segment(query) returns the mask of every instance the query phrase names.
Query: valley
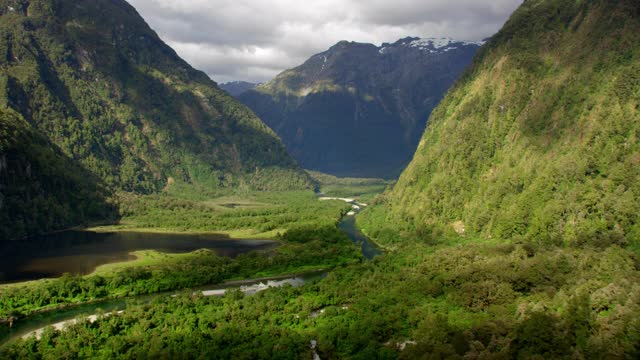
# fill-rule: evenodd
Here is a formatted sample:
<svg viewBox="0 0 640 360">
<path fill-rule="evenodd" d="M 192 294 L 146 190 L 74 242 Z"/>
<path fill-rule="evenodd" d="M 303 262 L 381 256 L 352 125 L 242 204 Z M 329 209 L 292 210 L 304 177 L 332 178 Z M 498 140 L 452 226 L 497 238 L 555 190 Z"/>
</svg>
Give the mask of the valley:
<svg viewBox="0 0 640 360">
<path fill-rule="evenodd" d="M 428 2 L 395 5 L 343 3 L 350 15 L 314 24 L 307 19 L 332 7 L 315 3 L 269 8 L 258 22 L 247 12 L 266 3 L 173 3 L 150 0 L 0 0 L 0 359 L 640 359 L 640 3 L 635 0 L 520 0 L 508 19 L 496 15 L 506 4 L 477 2 L 456 13 L 452 4 Z M 394 42 L 364 43 L 421 27 L 460 34 L 492 33 L 486 40 L 458 41 L 443 37 L 404 37 Z M 365 34 L 364 41 L 321 39 L 342 26 L 357 24 L 344 34 Z M 463 29 L 484 16 L 502 27 Z M 183 53 L 206 67 L 207 73 L 195 69 L 182 58 Z M 223 74 L 220 86 L 208 74 Z M 454 29 L 446 20 L 462 17 Z"/>
<path fill-rule="evenodd" d="M 12 282 L 54 277 L 59 277 L 66 273 L 85 275 L 93 273 L 99 267 L 106 264 L 138 260 L 143 260 L 132 254 L 138 251 L 153 250 L 169 253 L 187 253 L 202 249 L 210 250 L 222 256 L 234 257 L 249 251 L 272 248 L 278 245 L 276 242 L 267 240 L 248 240 L 230 239 L 222 235 L 211 234 L 203 235 L 192 235 L 161 233 L 124 232 L 98 233 L 90 231 L 68 231 L 32 239 L 19 245 L 7 246 L 2 249 L 0 261 L 0 282 Z"/>
<path fill-rule="evenodd" d="M 44 325 L 57 323 L 60 331 L 72 325 L 70 321 L 83 314 L 94 323 L 96 312 L 126 310 L 129 303 L 151 303 L 156 297 L 165 298 L 182 289 L 201 289 L 203 296 L 221 296 L 241 283 L 243 293 L 255 293 L 274 287 L 297 284 L 323 277 L 335 268 L 360 261 L 362 256 L 370 259 L 382 253 L 356 230 L 353 216 L 346 213 L 358 207 L 341 199 L 325 199 L 311 192 L 287 192 L 283 193 L 261 193 L 225 196 L 214 199 L 196 198 L 187 194 L 180 196 L 185 217 L 195 219 L 207 212 L 206 229 L 221 231 L 194 233 L 198 223 L 191 223 L 189 230 L 181 232 L 174 227 L 158 227 L 157 223 L 148 222 L 147 218 L 123 218 L 124 224 L 95 227 L 86 231 L 63 232 L 22 244 L 19 248 L 29 254 L 29 245 L 42 250 L 31 250 L 31 255 L 20 258 L 9 252 L 3 266 L 22 273 L 4 273 L 8 281 L 20 280 L 19 276 L 34 277 L 37 281 L 0 285 L 0 301 L 3 311 L 1 317 L 15 321 L 16 327 L 2 333 L 3 343 L 9 339 L 13 341 L 37 330 L 39 339 L 43 336 Z M 334 178 L 327 193 L 336 193 L 336 182 L 350 184 L 344 189 L 360 189 L 359 193 L 371 196 L 369 183 L 382 181 L 368 178 L 363 185 L 353 184 L 353 179 L 341 180 Z M 150 214 L 159 209 L 172 210 L 166 203 L 177 202 L 177 194 L 162 199 L 161 206 L 144 198 L 136 198 L 137 204 L 150 207 Z M 237 234 L 274 239 L 270 240 L 238 240 Z M 277 230 L 269 229 L 279 223 Z"/>
</svg>

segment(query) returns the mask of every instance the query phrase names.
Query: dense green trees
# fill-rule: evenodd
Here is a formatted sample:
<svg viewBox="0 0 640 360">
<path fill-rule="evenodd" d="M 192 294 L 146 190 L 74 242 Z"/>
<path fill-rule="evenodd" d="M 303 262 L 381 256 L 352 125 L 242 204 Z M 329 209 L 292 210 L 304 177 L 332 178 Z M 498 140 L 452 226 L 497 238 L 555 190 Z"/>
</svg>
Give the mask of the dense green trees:
<svg viewBox="0 0 640 360">
<path fill-rule="evenodd" d="M 343 178 L 315 171 L 307 170 L 307 172 L 318 184 L 322 193 L 328 196 L 350 198 L 357 197 L 360 202 L 368 202 L 378 194 L 382 192 L 389 186 L 393 184 L 393 181 L 374 178 Z"/>
<path fill-rule="evenodd" d="M 640 55 L 640 22 L 637 16 L 637 3 L 633 1 L 576 1 L 535 0 L 526 2 L 482 50 L 472 66 L 434 112 L 415 157 L 394 188 L 381 199 L 378 206 L 363 214 L 360 223 L 367 233 L 386 242 L 391 242 L 402 233 L 425 236 L 440 228 L 452 229 L 451 224 L 483 237 L 577 246 L 630 245 L 639 239 L 640 170 L 638 134 L 640 130 L 640 88 L 637 81 Z"/>
<path fill-rule="evenodd" d="M 161 196 L 123 198 L 125 216 L 135 225 L 154 228 L 168 220 L 170 228 L 192 220 L 183 230 L 253 228 L 276 231 L 281 225 L 290 231 L 280 235 L 285 244 L 272 253 L 244 255 L 233 261 L 203 251 L 182 259 L 115 272 L 107 276 L 67 277 L 26 287 L 4 287 L 0 299 L 5 318 L 49 305 L 190 286 L 206 281 L 286 272 L 308 266 L 338 266 L 322 280 L 299 288 L 272 289 L 247 298 L 237 291 L 220 298 L 204 298 L 188 292 L 176 298 L 160 296 L 148 304 L 130 304 L 125 311 L 92 322 L 80 322 L 62 333 L 47 329 L 40 339 L 21 340 L 0 349 L 0 358 L 129 358 L 152 357 L 183 358 L 293 358 L 312 357 L 312 340 L 321 358 L 442 358 L 475 359 L 500 358 L 634 359 L 640 357 L 640 268 L 637 251 L 638 229 L 638 94 L 638 3 L 630 0 L 588 1 L 528 0 L 481 53 L 479 59 L 437 110 L 414 161 L 395 188 L 362 214 L 363 229 L 394 249 L 370 262 L 356 260 L 353 246 L 333 227 L 343 204 L 323 210 L 300 193 L 285 195 L 281 205 L 263 207 L 266 194 L 247 199 L 215 200 L 178 180 Z M 314 213 L 323 217 L 321 222 L 312 222 Z"/>
<path fill-rule="evenodd" d="M 296 358 L 311 356 L 310 341 L 317 341 L 320 358 L 420 358 L 426 356 L 444 358 L 634 358 L 640 355 L 640 292 L 637 260 L 629 251 L 613 246 L 604 251 L 580 249 L 547 248 L 530 245 L 471 244 L 429 246 L 410 242 L 374 261 L 336 268 L 323 280 L 297 288 L 272 289 L 249 297 L 233 292 L 222 298 L 204 298 L 187 294 L 178 298 L 160 297 L 148 304 L 130 304 L 122 314 L 109 316 L 95 323 L 81 323 L 64 332 L 46 332 L 40 341 L 25 340 L 1 349 L 0 355 L 10 358 L 52 358 L 63 352 L 71 357 L 152 356 L 179 358 L 213 357 Z"/>
<path fill-rule="evenodd" d="M 233 259 L 218 256 L 214 252 L 202 250 L 190 254 L 174 255 L 159 254 L 148 261 L 118 265 L 113 271 L 101 272 L 83 277 L 67 275 L 60 278 L 0 287 L 0 319 L 7 318 L 10 313 L 17 311 L 23 315 L 49 308 L 103 299 L 154 293 L 222 282 L 226 280 L 262 277 L 324 269 L 359 261 L 361 257 L 357 248 L 346 235 L 337 229 L 336 224 L 348 207 L 341 201 L 319 201 L 312 192 L 286 192 L 282 193 L 256 193 L 251 201 L 246 197 L 242 199 L 238 197 L 218 199 L 218 209 L 210 199 L 202 198 L 198 201 L 166 196 L 133 197 L 136 217 L 129 217 L 125 214 L 124 220 L 138 227 L 149 227 L 172 230 L 207 231 L 241 230 L 247 236 L 276 231 L 273 235 L 282 243 L 275 249 L 266 251 L 243 254 Z M 251 209 L 229 209 L 224 207 L 231 200 L 247 204 Z"/>
<path fill-rule="evenodd" d="M 342 202 L 320 202 L 311 191 L 289 192 L 250 192 L 245 194 L 222 197 L 210 197 L 203 193 L 178 187 L 176 192 L 155 195 L 139 196 L 121 196 L 120 201 L 123 227 L 158 229 L 193 232 L 242 232 L 244 237 L 266 236 L 271 237 L 295 228 L 335 227 L 341 213 L 345 213 L 351 207 Z"/>
</svg>

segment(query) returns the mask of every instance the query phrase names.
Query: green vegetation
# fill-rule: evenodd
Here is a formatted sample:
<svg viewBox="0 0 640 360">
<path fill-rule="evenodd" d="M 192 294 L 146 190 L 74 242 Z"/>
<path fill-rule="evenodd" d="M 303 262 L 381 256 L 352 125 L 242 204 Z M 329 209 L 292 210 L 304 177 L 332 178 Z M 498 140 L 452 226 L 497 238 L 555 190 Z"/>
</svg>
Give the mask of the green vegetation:
<svg viewBox="0 0 640 360">
<path fill-rule="evenodd" d="M 106 358 L 110 357 L 227 358 L 237 356 L 249 358 L 311 358 L 310 341 L 317 340 L 320 358 L 415 358 L 429 354 L 435 358 L 582 358 L 634 358 L 640 355 L 640 311 L 637 260 L 627 251 L 614 246 L 603 251 L 547 248 L 534 245 L 504 245 L 468 244 L 462 247 L 451 244 L 432 246 L 408 242 L 395 252 L 375 260 L 334 270 L 324 280 L 297 288 L 272 289 L 247 298 L 235 292 L 220 298 L 203 298 L 189 294 L 176 298 L 160 297 L 150 304 L 130 305 L 121 315 L 113 315 L 95 323 L 81 323 L 64 332 L 47 331 L 40 341 L 31 340 L 21 341 L 0 350 L 0 355 L 7 358 L 56 358 L 63 354 L 70 356 Z"/>
<path fill-rule="evenodd" d="M 118 210 L 110 201 L 112 194 L 99 180 L 66 155 L 37 132 L 18 114 L 11 110 L 0 109 L 0 239 L 20 238 L 32 233 L 42 233 L 52 229 L 60 229 L 97 220 L 116 219 Z"/>
<path fill-rule="evenodd" d="M 144 231 L 157 230 L 184 232 L 206 232 L 227 233 L 235 237 L 250 238 L 272 238 L 293 228 L 334 226 L 342 213 L 348 212 L 349 206 L 339 202 L 330 202 L 326 204 L 320 202 L 312 192 L 252 192 L 248 194 L 218 197 L 210 197 L 194 194 L 180 194 L 171 191 L 161 194 L 142 196 L 124 196 L 120 198 L 122 217 L 121 224 L 115 227 L 101 228 L 105 230 L 120 229 L 124 230 L 139 229 Z"/>
<path fill-rule="evenodd" d="M 110 267 L 88 277 L 71 277 L 0 288 L 0 319 L 9 320 L 52 306 L 187 287 L 237 278 L 270 275 L 321 267 L 334 267 L 323 280 L 300 287 L 274 288 L 249 297 L 233 291 L 221 298 L 205 298 L 189 292 L 174 298 L 162 294 L 150 303 L 129 305 L 122 314 L 114 314 L 92 323 L 80 322 L 62 333 L 47 329 L 41 338 L 18 341 L 0 349 L 0 357 L 11 359 L 103 358 L 312 358 L 314 350 L 323 360 L 336 358 L 565 359 L 640 358 L 640 328 L 639 187 L 640 85 L 637 81 L 640 37 L 640 4 L 634 0 L 589 1 L 527 0 L 483 50 L 472 67 L 435 112 L 415 158 L 393 189 L 381 196 L 357 218 L 364 230 L 393 251 L 371 261 L 361 261 L 352 244 L 334 226 L 346 209 L 344 202 L 318 202 L 310 192 L 257 193 L 241 188 L 231 195 L 177 179 L 160 195 L 136 196 L 121 194 L 123 228 L 193 231 L 241 231 L 258 236 L 280 233 L 281 247 L 228 260 L 205 251 L 176 256 L 148 253 L 132 266 Z M 334 193 L 377 185 L 373 181 L 341 180 L 315 174 L 322 186 L 335 186 Z"/>
<path fill-rule="evenodd" d="M 348 237 L 337 229 L 336 224 L 349 207 L 341 201 L 318 201 L 312 192 L 295 192 L 291 193 L 257 193 L 254 197 L 236 198 L 227 197 L 197 202 L 163 195 L 134 198 L 137 217 L 130 218 L 125 215 L 125 219 L 138 228 L 149 226 L 157 230 L 181 230 L 168 220 L 184 222 L 188 231 L 216 232 L 233 229 L 260 236 L 275 229 L 281 230 L 274 235 L 282 244 L 275 249 L 266 251 L 243 254 L 233 259 L 217 256 L 213 251 L 203 250 L 188 254 L 170 255 L 151 251 L 137 252 L 138 260 L 130 263 L 110 264 L 102 267 L 88 277 L 66 275 L 61 278 L 37 281 L 21 284 L 0 286 L 0 319 L 19 318 L 37 311 L 105 299 L 110 299 L 220 283 L 225 280 L 251 278 L 297 273 L 313 270 L 326 269 L 360 260 L 361 256 Z M 256 208 L 252 210 L 224 207 L 231 199 L 234 204 L 243 203 Z"/>
<path fill-rule="evenodd" d="M 455 230 L 480 237 L 554 245 L 587 246 L 631 245 L 637 247 L 640 236 L 640 81 L 640 20 L 637 1 L 581 1 L 535 0 L 525 2 L 504 27 L 480 52 L 473 65 L 434 112 L 414 159 L 392 190 L 376 201 L 378 205 L 364 212 L 358 222 L 367 234 L 387 244 L 398 242 L 404 236 L 428 239 Z"/>
<path fill-rule="evenodd" d="M 221 193 L 230 189 L 251 190 L 298 190 L 311 188 L 310 179 L 295 164 L 276 135 L 250 111 L 217 87 L 205 74 L 190 67 L 165 44 L 126 1 L 93 1 L 80 4 L 70 0 L 0 0 L 0 108 L 14 109 L 39 133 L 111 189 L 139 194 L 157 193 L 173 182 L 181 182 Z M 56 223 L 48 223 L 47 215 L 36 211 L 37 218 L 17 233 L 10 233 L 9 238 L 62 228 Z M 30 226 L 39 222 L 48 227 Z"/>
</svg>

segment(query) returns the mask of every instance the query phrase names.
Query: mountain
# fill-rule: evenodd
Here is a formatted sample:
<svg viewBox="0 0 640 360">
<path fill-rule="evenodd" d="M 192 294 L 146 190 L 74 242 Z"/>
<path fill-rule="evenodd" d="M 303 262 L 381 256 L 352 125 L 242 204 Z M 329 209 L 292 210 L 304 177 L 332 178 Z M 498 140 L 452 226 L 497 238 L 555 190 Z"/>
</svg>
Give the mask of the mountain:
<svg viewBox="0 0 640 360">
<path fill-rule="evenodd" d="M 283 72 L 271 81 L 237 96 L 275 131 L 280 135 L 289 151 L 304 168 L 342 176 L 395 178 L 408 163 L 421 136 L 430 113 L 463 70 L 470 63 L 480 44 L 473 42 L 459 42 L 448 39 L 432 39 L 406 38 L 391 44 L 386 43 L 379 47 L 369 44 L 341 41 L 326 51 L 312 57 L 300 66 Z"/>
<path fill-rule="evenodd" d="M 358 220 L 366 232 L 386 243 L 397 241 L 402 233 L 427 239 L 445 230 L 491 239 L 508 239 L 558 245 L 597 246 L 636 244 L 640 234 L 640 27 L 640 2 L 629 0 L 589 1 L 527 0 L 512 16 L 502 29 L 480 51 L 473 64 L 433 113 L 413 160 L 393 188 Z"/>
<path fill-rule="evenodd" d="M 162 189 L 170 179 L 201 184 L 211 187 L 247 186 L 257 188 L 272 188 L 300 187 L 308 181 L 306 175 L 298 169 L 275 134 L 247 109 L 225 93 L 203 73 L 192 68 L 158 37 L 131 6 L 124 0 L 80 2 L 68 0 L 48 0 L 14 1 L 2 0 L 0 4 L 2 18 L 0 44 L 0 105 L 15 109 L 40 132 L 46 135 L 68 155 L 102 178 L 109 184 L 128 191 L 151 192 Z M 274 174 L 281 174 L 287 180 L 280 184 L 269 183 Z"/>
<path fill-rule="evenodd" d="M 40 144 L 50 143 L 61 163 L 71 161 L 86 170 L 75 175 L 90 173 L 97 182 L 111 189 L 137 193 L 151 193 L 160 191 L 172 183 L 187 183 L 211 191 L 231 189 L 277 190 L 311 188 L 311 181 L 288 154 L 280 139 L 247 108 L 228 95 L 203 73 L 192 68 L 158 37 L 133 8 L 124 0 L 73 1 L 69 0 L 0 0 L 0 108 L 12 110 L 29 124 L 29 137 Z M 56 172 L 65 168 L 57 166 L 42 174 L 67 178 L 72 175 Z M 71 198 L 51 194 L 70 206 Z M 30 158 L 26 148 L 22 147 L 20 158 Z M 27 204 L 33 200 L 25 192 L 23 199 Z M 0 140 L 11 143 L 16 141 L 9 137 Z"/>
<path fill-rule="evenodd" d="M 261 84 L 242 81 L 234 81 L 232 82 L 224 83 L 219 85 L 220 88 L 225 91 L 232 96 L 236 97 L 254 88 Z"/>
</svg>

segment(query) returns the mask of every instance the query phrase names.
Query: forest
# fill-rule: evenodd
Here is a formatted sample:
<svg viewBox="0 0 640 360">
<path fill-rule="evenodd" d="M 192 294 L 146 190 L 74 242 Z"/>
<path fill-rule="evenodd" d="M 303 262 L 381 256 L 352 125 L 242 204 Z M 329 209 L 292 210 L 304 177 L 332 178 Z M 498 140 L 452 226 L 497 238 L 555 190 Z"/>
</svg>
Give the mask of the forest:
<svg viewBox="0 0 640 360">
<path fill-rule="evenodd" d="M 548 249 L 529 244 L 520 245 L 475 243 L 466 239 L 452 239 L 450 244 L 432 245 L 408 242 L 398 250 L 371 261 L 333 269 L 324 280 L 296 288 L 271 289 L 250 297 L 234 291 L 221 298 L 194 296 L 189 290 L 178 297 L 160 296 L 150 303 L 130 303 L 122 314 L 105 316 L 103 320 L 92 323 L 82 321 L 63 332 L 46 331 L 39 342 L 32 338 L 5 346 L 0 352 L 6 358 L 52 359 L 60 357 L 135 358 L 143 357 L 180 358 L 208 357 L 215 358 L 299 358 L 312 356 L 311 340 L 317 341 L 317 352 L 321 358 L 414 358 L 429 354 L 435 358 L 633 358 L 640 353 L 639 280 L 636 257 L 624 249 L 613 247 L 604 250 Z"/>
<path fill-rule="evenodd" d="M 55 157 L 65 158 L 91 176 L 93 188 L 135 194 L 156 194 L 172 183 L 180 182 L 220 193 L 232 191 L 274 191 L 311 189 L 314 184 L 287 153 L 279 138 L 249 110 L 224 92 L 202 72 L 194 69 L 161 40 L 127 1 L 92 1 L 81 4 L 68 0 L 0 0 L 0 109 L 10 109 L 30 125 L 31 130 L 55 149 Z M 31 216 L 22 216 L 20 211 L 11 220 L 0 216 L 3 239 L 17 239 L 97 221 L 104 214 L 101 208 L 117 201 L 109 195 L 105 204 L 87 194 L 83 202 L 91 201 L 96 209 L 72 209 L 78 204 L 69 197 L 50 197 L 46 199 L 56 211 L 47 213 L 45 206 L 30 206 Z M 33 188 L 30 192 L 8 190 L 17 203 L 31 204 L 31 194 L 38 198 L 47 196 L 48 191 L 65 192 L 55 188 L 39 188 L 39 179 L 24 178 L 18 184 Z M 86 188 L 86 181 L 71 178 L 61 167 L 48 167 L 46 183 L 66 182 L 71 187 Z M 14 156 L 22 159 L 40 155 L 32 147 L 12 149 Z M 54 212 L 61 212 L 60 222 L 52 221 Z M 3 131 L 2 140 L 17 140 Z"/>
<path fill-rule="evenodd" d="M 365 232 L 382 243 L 392 244 L 402 240 L 402 235 L 429 238 L 456 227 L 485 239 L 497 239 L 554 245 L 606 247 L 610 245 L 639 247 L 640 155 L 640 66 L 640 21 L 637 1 L 548 1 L 526 1 L 493 38 L 483 47 L 475 61 L 434 112 L 414 158 L 393 189 L 358 220 Z"/>
</svg>

